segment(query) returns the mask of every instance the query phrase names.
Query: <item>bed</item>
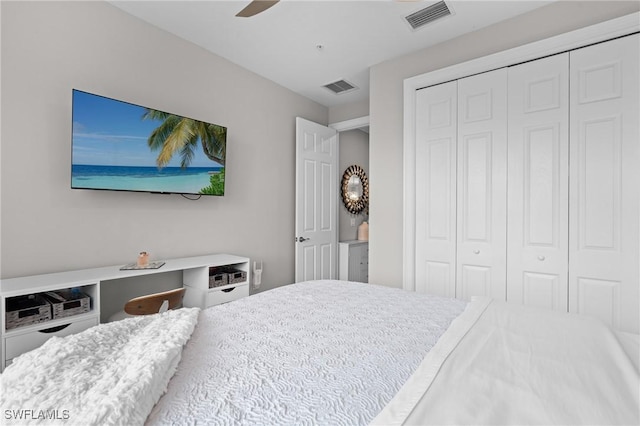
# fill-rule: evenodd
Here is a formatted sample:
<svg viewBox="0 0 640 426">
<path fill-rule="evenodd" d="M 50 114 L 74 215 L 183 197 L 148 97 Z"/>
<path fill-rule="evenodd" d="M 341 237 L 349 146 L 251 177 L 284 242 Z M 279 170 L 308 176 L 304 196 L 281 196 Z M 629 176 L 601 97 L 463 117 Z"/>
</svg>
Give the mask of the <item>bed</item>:
<svg viewBox="0 0 640 426">
<path fill-rule="evenodd" d="M 482 299 L 468 302 L 367 284 L 324 280 L 292 284 L 202 311 L 188 308 L 106 324 L 63 338 L 53 338 L 39 348 L 16 359 L 0 377 L 3 421 L 8 424 L 282 424 L 308 425 L 477 424 L 640 424 L 639 369 L 621 344 L 621 338 L 595 319 L 544 311 Z M 633 352 L 636 336 L 626 336 L 623 343 Z"/>
</svg>

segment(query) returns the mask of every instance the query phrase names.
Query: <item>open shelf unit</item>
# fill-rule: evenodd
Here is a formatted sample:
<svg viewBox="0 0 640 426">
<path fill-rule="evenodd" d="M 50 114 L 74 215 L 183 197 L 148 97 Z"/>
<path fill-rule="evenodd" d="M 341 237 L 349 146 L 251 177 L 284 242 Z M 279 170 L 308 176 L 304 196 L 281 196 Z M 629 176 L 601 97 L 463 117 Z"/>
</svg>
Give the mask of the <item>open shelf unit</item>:
<svg viewBox="0 0 640 426">
<path fill-rule="evenodd" d="M 186 290 L 184 300 L 185 306 L 192 306 L 204 308 L 224 303 L 230 302 L 249 295 L 250 264 L 249 259 L 238 259 L 238 261 L 232 263 L 228 262 L 217 264 L 211 264 L 208 268 L 192 269 L 183 273 L 184 283 Z M 213 276 L 225 275 L 225 278 L 233 282 L 223 284 L 219 285 L 212 280 Z"/>
</svg>

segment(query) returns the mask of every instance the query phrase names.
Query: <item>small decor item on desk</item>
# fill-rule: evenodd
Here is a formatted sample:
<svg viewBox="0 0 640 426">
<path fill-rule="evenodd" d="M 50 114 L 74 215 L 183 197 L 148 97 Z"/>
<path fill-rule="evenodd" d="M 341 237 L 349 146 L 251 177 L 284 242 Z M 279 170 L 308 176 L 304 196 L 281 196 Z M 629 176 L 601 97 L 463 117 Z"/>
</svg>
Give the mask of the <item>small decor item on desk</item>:
<svg viewBox="0 0 640 426">
<path fill-rule="evenodd" d="M 139 253 L 137 260 L 135 263 L 128 264 L 120 268 L 120 270 L 129 270 L 150 269 L 158 269 L 166 263 L 163 261 L 157 261 L 149 262 L 149 253 L 145 251 Z"/>
<path fill-rule="evenodd" d="M 369 226 L 367 221 L 363 221 L 359 227 L 358 228 L 358 240 L 361 241 L 368 241 L 369 231 Z"/>
<path fill-rule="evenodd" d="M 147 267 L 149 263 L 149 254 L 145 251 L 141 251 L 137 259 L 137 266 L 140 267 Z"/>
</svg>

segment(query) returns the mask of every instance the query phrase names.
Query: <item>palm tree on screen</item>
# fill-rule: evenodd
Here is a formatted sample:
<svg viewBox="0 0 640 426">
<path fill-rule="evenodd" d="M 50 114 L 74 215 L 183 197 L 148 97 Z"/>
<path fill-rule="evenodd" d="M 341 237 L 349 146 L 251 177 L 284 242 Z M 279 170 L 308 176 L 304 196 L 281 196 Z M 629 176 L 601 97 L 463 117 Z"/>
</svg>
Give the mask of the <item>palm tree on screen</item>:
<svg viewBox="0 0 640 426">
<path fill-rule="evenodd" d="M 156 161 L 158 167 L 162 168 L 168 164 L 174 154 L 180 155 L 182 168 L 188 167 L 194 156 L 199 141 L 206 156 L 224 167 L 226 154 L 226 128 L 216 125 L 179 116 L 151 109 L 147 109 L 142 119 L 160 120 L 163 122 L 149 135 L 148 144 L 153 151 L 160 151 Z"/>
</svg>

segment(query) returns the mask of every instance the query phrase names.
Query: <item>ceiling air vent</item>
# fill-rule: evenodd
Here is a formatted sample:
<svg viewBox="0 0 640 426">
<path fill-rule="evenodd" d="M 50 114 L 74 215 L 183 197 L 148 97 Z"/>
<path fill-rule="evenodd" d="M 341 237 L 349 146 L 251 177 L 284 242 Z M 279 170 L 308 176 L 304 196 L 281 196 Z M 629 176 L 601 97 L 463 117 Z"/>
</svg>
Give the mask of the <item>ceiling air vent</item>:
<svg viewBox="0 0 640 426">
<path fill-rule="evenodd" d="M 406 21 L 410 24 L 413 29 L 418 29 L 436 20 L 446 16 L 451 15 L 451 12 L 444 1 L 439 1 L 439 2 L 411 14 L 405 17 Z"/>
<path fill-rule="evenodd" d="M 344 80 L 340 80 L 322 86 L 326 88 L 337 94 L 339 94 L 351 91 L 357 89 L 357 87 L 350 83 Z"/>
</svg>

